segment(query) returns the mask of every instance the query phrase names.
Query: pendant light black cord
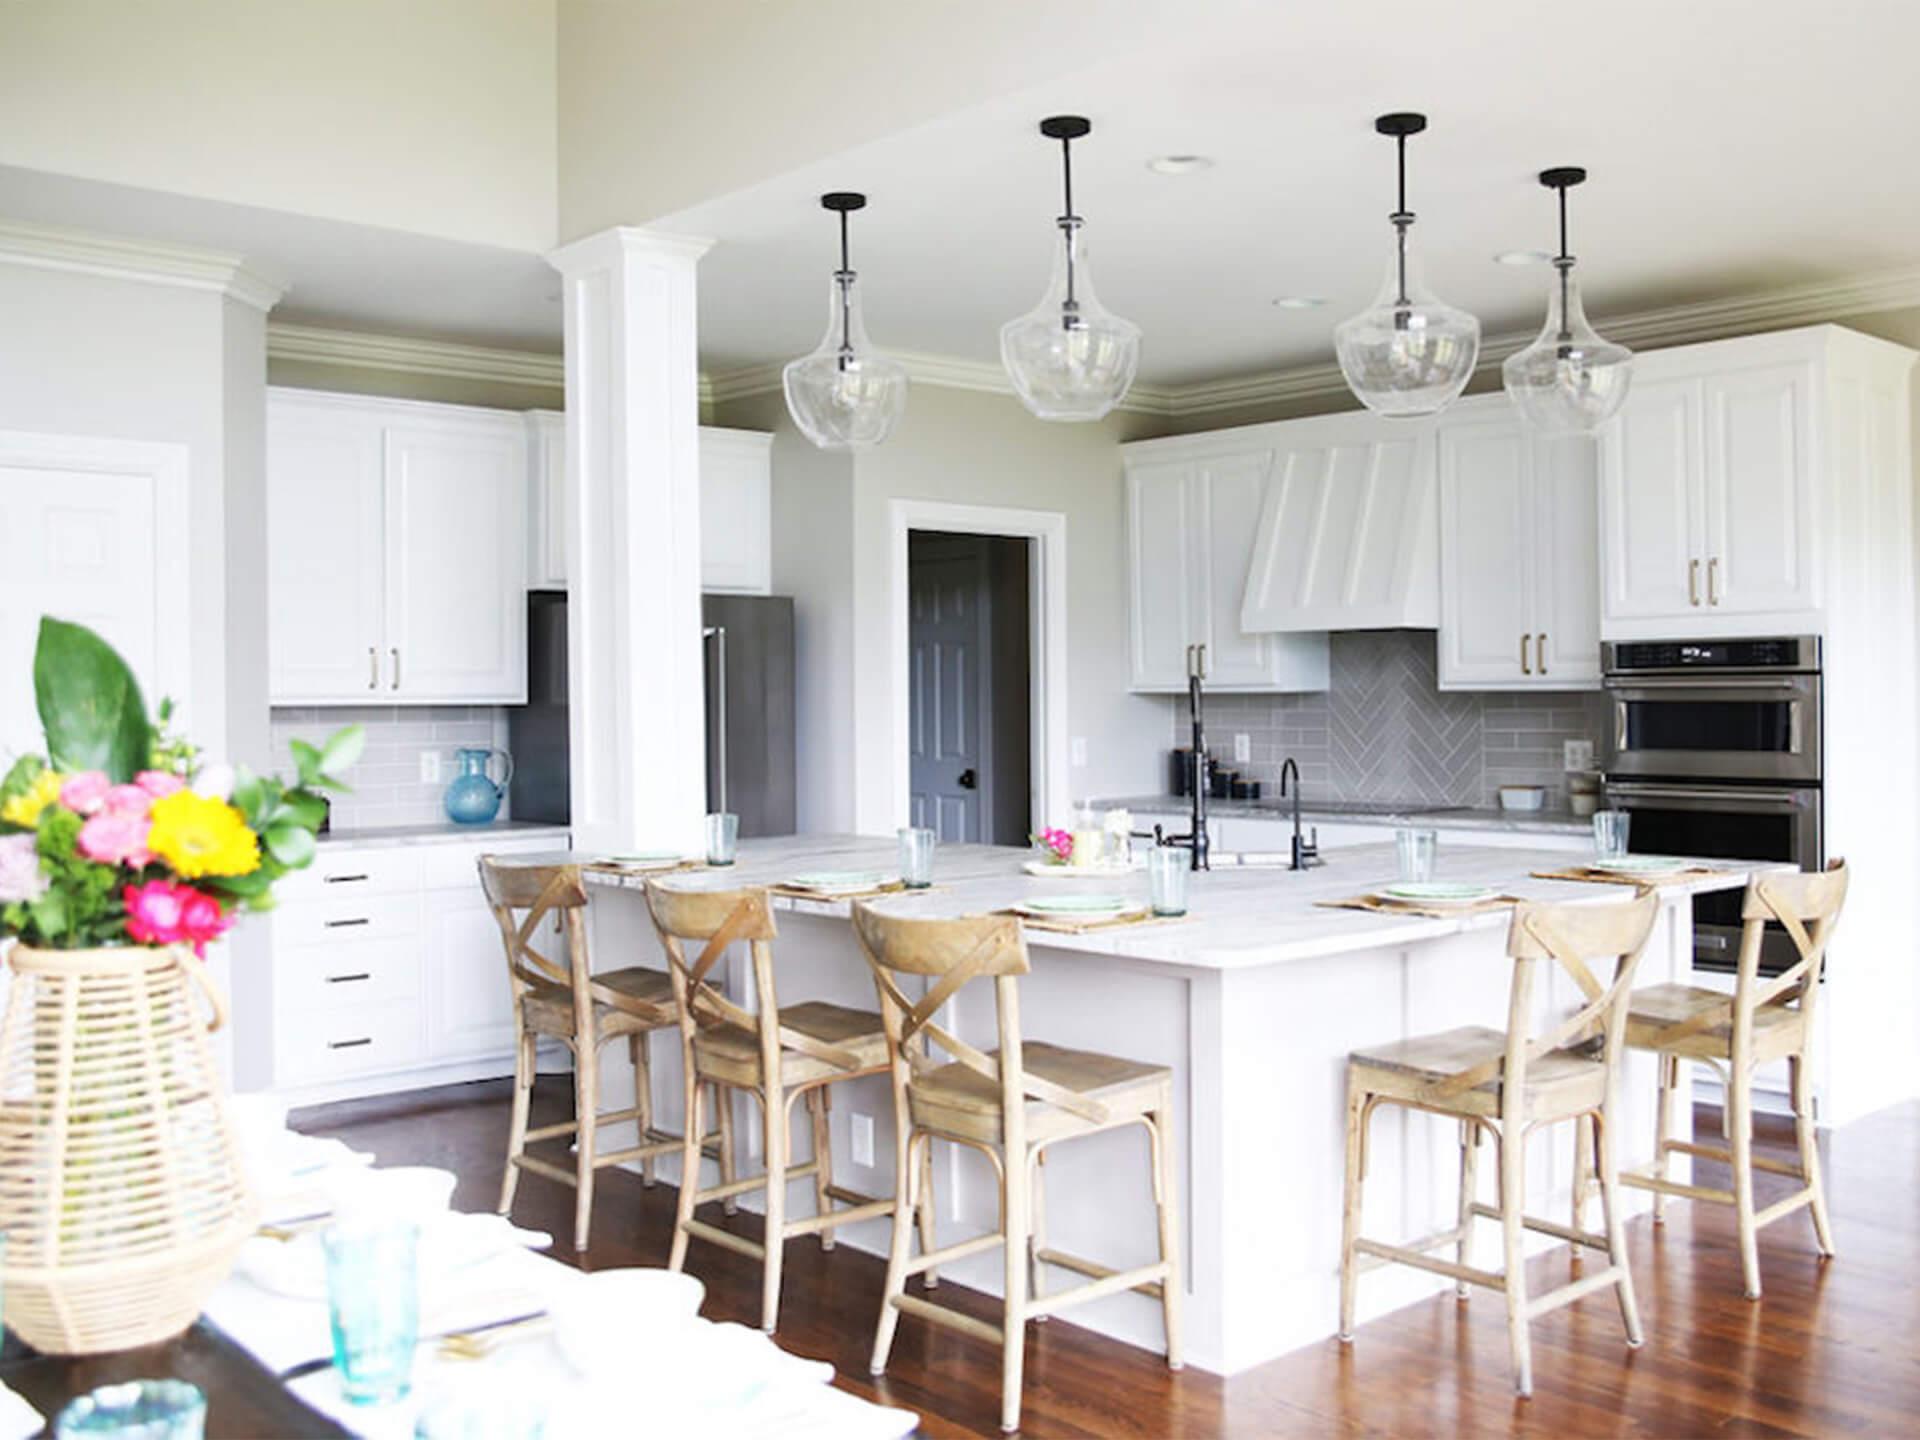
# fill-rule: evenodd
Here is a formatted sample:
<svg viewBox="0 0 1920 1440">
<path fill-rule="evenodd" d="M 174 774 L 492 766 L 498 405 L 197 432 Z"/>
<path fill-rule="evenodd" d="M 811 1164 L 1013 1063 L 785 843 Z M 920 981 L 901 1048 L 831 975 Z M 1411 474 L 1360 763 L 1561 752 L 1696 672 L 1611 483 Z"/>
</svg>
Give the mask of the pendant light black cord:
<svg viewBox="0 0 1920 1440">
<path fill-rule="evenodd" d="M 839 288 L 841 328 L 842 332 L 836 368 L 844 372 L 849 367 L 853 354 L 850 342 L 850 294 L 853 275 L 850 265 L 849 232 L 849 212 L 843 209 L 839 212 L 841 265 L 836 277 Z"/>
<path fill-rule="evenodd" d="M 1397 281 L 1396 304 L 1403 307 L 1410 304 L 1407 282 L 1407 235 L 1413 217 L 1407 208 L 1406 191 L 1406 137 L 1404 133 L 1396 136 L 1398 173 L 1397 206 L 1395 214 L 1391 217 L 1396 229 L 1397 259 Z"/>
<path fill-rule="evenodd" d="M 1062 135 L 1064 214 L 1059 218 L 1065 247 L 1066 292 L 1063 304 L 1063 329 L 1070 331 L 1078 328 L 1078 305 L 1075 293 L 1074 230 L 1080 222 L 1074 211 L 1072 196 L 1071 137 Z"/>
<path fill-rule="evenodd" d="M 1555 263 L 1560 282 L 1561 326 L 1557 339 L 1563 342 L 1571 341 L 1570 316 L 1570 277 L 1574 262 L 1568 247 L 1568 187 L 1563 184 L 1558 187 L 1560 244 Z"/>
</svg>

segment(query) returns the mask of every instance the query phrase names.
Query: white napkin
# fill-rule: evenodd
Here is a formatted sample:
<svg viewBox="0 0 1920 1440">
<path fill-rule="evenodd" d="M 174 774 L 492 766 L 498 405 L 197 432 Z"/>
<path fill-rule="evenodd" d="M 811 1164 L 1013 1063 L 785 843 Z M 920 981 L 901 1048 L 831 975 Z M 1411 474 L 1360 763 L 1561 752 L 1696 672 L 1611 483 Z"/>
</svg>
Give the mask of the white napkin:
<svg viewBox="0 0 1920 1440">
<path fill-rule="evenodd" d="M 0 1436 L 7 1440 L 23 1440 L 40 1434 L 48 1424 L 34 1406 L 0 1381 Z"/>
<path fill-rule="evenodd" d="M 519 1228 L 499 1215 L 447 1212 L 422 1225 L 418 1249 L 418 1265 L 423 1295 L 430 1295 L 446 1278 L 513 1248 L 544 1250 L 552 1246 L 552 1237 L 544 1232 Z M 236 1260 L 236 1273 L 269 1293 L 297 1300 L 324 1301 L 328 1290 L 321 1230 L 314 1227 L 285 1240 L 256 1236 L 247 1241 Z"/>
</svg>

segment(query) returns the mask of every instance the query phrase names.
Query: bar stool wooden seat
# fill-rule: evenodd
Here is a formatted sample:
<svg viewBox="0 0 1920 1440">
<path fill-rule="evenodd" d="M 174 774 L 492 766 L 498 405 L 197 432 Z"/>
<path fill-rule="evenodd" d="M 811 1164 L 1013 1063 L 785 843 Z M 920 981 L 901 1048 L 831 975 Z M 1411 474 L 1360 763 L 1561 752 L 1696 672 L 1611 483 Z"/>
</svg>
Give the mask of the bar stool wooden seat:
<svg viewBox="0 0 1920 1440">
<path fill-rule="evenodd" d="M 1660 1057 L 1655 1160 L 1622 1173 L 1622 1182 L 1655 1192 L 1655 1223 L 1663 1223 L 1665 1198 L 1674 1195 L 1734 1206 L 1746 1297 L 1757 1300 L 1761 1293 L 1757 1240 L 1759 1229 L 1804 1207 L 1809 1210 L 1820 1255 L 1832 1257 L 1834 1248 L 1817 1150 L 1808 1065 L 1826 947 L 1844 906 L 1850 876 L 1844 860 L 1834 860 L 1824 872 L 1757 875 L 1748 885 L 1742 909 L 1743 927 L 1734 994 L 1670 983 L 1633 992 L 1626 1043 Z M 1785 1058 L 1788 1063 L 1800 1162 L 1798 1167 L 1752 1154 L 1753 1076 L 1756 1066 Z M 1672 1111 L 1684 1060 L 1707 1062 L 1719 1070 L 1724 1082 L 1726 1150 L 1672 1138 Z M 1681 1183 L 1668 1179 L 1668 1158 L 1675 1153 L 1727 1163 L 1734 1174 L 1731 1191 Z M 1777 922 L 1791 939 L 1800 958 L 1786 970 L 1771 978 L 1758 974 L 1762 943 L 1769 922 Z M 1754 1169 L 1786 1174 L 1802 1182 L 1800 1189 L 1756 1212 L 1753 1197 Z M 1576 1195 L 1576 1213 L 1585 1194 Z"/>
<path fill-rule="evenodd" d="M 1635 1348 L 1643 1341 L 1618 1207 L 1612 1137 L 1629 986 L 1658 914 L 1658 897 L 1645 889 L 1624 906 L 1520 904 L 1509 929 L 1508 952 L 1513 961 L 1507 1030 L 1468 1027 L 1351 1054 L 1348 1069 L 1348 1117 L 1339 1334 L 1352 1341 L 1357 1274 L 1385 1263 L 1402 1263 L 1453 1278 L 1463 1299 L 1474 1284 L 1505 1292 L 1514 1384 L 1520 1396 L 1532 1394 L 1530 1320 L 1605 1287 L 1615 1287 L 1628 1343 Z M 1391 1104 L 1461 1120 L 1461 1170 L 1456 1227 L 1403 1245 L 1367 1239 L 1359 1234 L 1369 1121 L 1380 1104 Z M 1570 1120 L 1594 1130 L 1606 1229 L 1603 1236 L 1529 1216 L 1525 1212 L 1525 1142 L 1536 1127 Z M 1607 1254 L 1608 1266 L 1536 1297 L 1527 1293 L 1522 1243 L 1527 1228 Z M 1533 1016 L 1536 969 L 1543 959 L 1558 963 L 1586 1001 L 1576 1012 L 1535 1036 Z M 1473 1223 L 1478 1217 L 1500 1221 L 1505 1269 L 1497 1274 L 1472 1265 Z M 1478 1144 L 1484 1129 L 1498 1142 L 1499 1205 L 1481 1204 L 1475 1191 Z M 1615 960 L 1611 982 L 1603 987 L 1586 960 L 1606 956 Z M 1429 1253 L 1450 1244 L 1456 1251 L 1451 1261 Z"/>
<path fill-rule="evenodd" d="M 828 1093 L 833 1083 L 886 1072 L 886 1041 L 879 1014 L 818 1001 L 782 1007 L 776 993 L 772 943 L 777 933 L 765 889 L 695 890 L 653 881 L 646 888 L 647 902 L 666 955 L 679 1017 L 688 1109 L 686 1134 L 701 1133 L 702 1086 L 713 1082 L 723 1114 L 731 1107 L 726 1092 L 739 1089 L 759 1102 L 764 1123 L 765 1174 L 739 1181 L 727 1176 L 716 1189 L 698 1189 L 698 1151 L 689 1144 L 681 1189 L 668 1268 L 682 1270 L 690 1240 L 697 1237 L 763 1261 L 762 1329 L 772 1333 L 777 1324 L 785 1239 L 818 1233 L 823 1247 L 831 1250 L 837 1225 L 893 1213 L 894 1198 L 878 1199 L 838 1186 L 833 1179 Z M 695 1218 L 700 1203 L 727 1200 L 754 1190 L 765 1191 L 764 1244 Z M 725 952 L 736 941 L 750 945 L 757 1008 L 749 1010 L 728 1000 L 708 977 Z M 810 1114 L 813 1158 L 800 1167 L 789 1164 L 793 1105 L 803 1097 Z M 816 1215 L 791 1220 L 786 1214 L 787 1182 L 809 1177 L 814 1181 Z M 704 943 L 695 961 L 686 960 L 685 944 Z"/>
<path fill-rule="evenodd" d="M 670 978 L 666 972 L 636 966 L 595 973 L 591 971 L 584 919 L 588 895 L 578 867 L 520 865 L 483 856 L 478 863 L 482 887 L 500 928 L 507 959 L 516 1031 L 515 1083 L 507 1162 L 498 1210 L 509 1214 L 522 1169 L 577 1187 L 574 1248 L 585 1250 L 589 1237 L 596 1170 L 640 1159 L 644 1184 L 653 1185 L 656 1158 L 682 1150 L 684 1137 L 654 1128 L 648 1039 L 654 1031 L 674 1026 L 680 1014 Z M 539 1038 L 555 1039 L 573 1053 L 575 1082 L 575 1119 L 529 1131 L 528 1118 Z M 635 1076 L 635 1103 L 629 1110 L 598 1114 L 598 1054 L 604 1044 L 625 1037 Z M 528 1143 L 565 1135 L 577 1136 L 575 1167 L 571 1171 L 524 1152 Z M 635 1121 L 640 1144 L 602 1154 L 596 1147 L 599 1126 Z M 718 1160 L 723 1182 L 732 1180 L 732 1139 L 723 1114 L 720 1135 L 706 1138 L 700 1148 Z M 567 951 L 564 965 L 540 953 L 533 939 L 550 918 L 557 918 Z"/>
<path fill-rule="evenodd" d="M 855 904 L 854 927 L 876 979 L 890 1053 L 895 1103 L 897 1193 L 915 1200 L 896 1209 L 886 1284 L 871 1365 L 874 1375 L 884 1371 L 902 1310 L 999 1345 L 1002 1350 L 1002 1429 L 1019 1428 L 1026 1324 L 1076 1304 L 1128 1289 L 1161 1301 L 1170 1368 L 1181 1369 L 1181 1299 L 1171 1069 L 1023 1039 L 1016 979 L 1031 968 L 1021 928 L 1014 916 L 987 916 L 947 920 L 901 918 Z M 1158 1216 L 1159 1261 L 1122 1271 L 1048 1247 L 1044 1227 L 1043 1160 L 1052 1144 L 1136 1124 L 1149 1135 L 1151 1183 Z M 913 1255 L 911 1211 L 927 1202 L 931 1143 L 936 1138 L 972 1146 L 990 1157 L 1001 1181 L 1001 1228 L 940 1249 L 922 1210 L 921 1253 Z M 908 1277 L 923 1273 L 931 1285 L 937 1265 L 1001 1246 L 1005 1265 L 1003 1320 L 998 1327 L 904 1291 Z M 984 1053 L 934 1023 L 938 1010 L 974 978 L 993 978 L 996 995 L 999 1048 Z M 1044 1270 L 1051 1266 L 1086 1276 L 1088 1284 L 1043 1294 Z M 934 982 L 924 997 L 914 1002 L 897 986 L 895 975 L 926 977 Z M 931 1053 L 935 1045 L 954 1059 L 940 1064 Z"/>
</svg>

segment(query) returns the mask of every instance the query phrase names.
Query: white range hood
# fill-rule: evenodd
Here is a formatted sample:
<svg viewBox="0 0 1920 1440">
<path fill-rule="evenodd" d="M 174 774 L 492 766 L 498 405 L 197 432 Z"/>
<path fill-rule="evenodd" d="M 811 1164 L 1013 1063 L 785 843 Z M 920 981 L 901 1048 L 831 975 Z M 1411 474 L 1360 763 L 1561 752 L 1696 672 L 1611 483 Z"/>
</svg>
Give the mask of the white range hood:
<svg viewBox="0 0 1920 1440">
<path fill-rule="evenodd" d="M 1244 633 L 1315 632 L 1392 628 L 1437 628 L 1439 622 L 1437 473 L 1433 422 L 1387 420 L 1365 411 L 1250 427 L 1230 433 L 1274 457 L 1239 620 Z"/>
</svg>

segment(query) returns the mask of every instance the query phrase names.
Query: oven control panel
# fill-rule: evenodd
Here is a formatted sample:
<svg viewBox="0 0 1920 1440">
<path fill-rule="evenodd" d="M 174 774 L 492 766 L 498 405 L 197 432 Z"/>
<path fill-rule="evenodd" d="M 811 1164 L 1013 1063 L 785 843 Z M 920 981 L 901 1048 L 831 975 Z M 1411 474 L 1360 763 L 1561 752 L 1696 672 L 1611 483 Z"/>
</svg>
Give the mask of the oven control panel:
<svg viewBox="0 0 1920 1440">
<path fill-rule="evenodd" d="M 1712 670 L 1816 672 L 1820 669 L 1820 637 L 1793 637 L 1688 641 L 1611 642 L 1604 647 L 1603 668 L 1610 674 Z"/>
</svg>

